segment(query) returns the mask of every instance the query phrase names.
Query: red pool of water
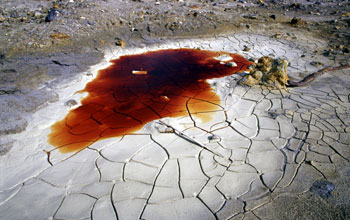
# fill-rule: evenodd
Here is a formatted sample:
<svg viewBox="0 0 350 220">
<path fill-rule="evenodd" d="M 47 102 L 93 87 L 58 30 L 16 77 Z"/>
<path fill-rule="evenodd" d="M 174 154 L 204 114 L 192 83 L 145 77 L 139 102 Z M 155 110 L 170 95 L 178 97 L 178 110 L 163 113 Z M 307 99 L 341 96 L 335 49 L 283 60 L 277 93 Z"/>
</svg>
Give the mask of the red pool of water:
<svg viewBox="0 0 350 220">
<path fill-rule="evenodd" d="M 246 70 L 251 63 L 240 55 L 223 52 L 210 51 L 191 49 L 170 49 L 149 52 L 133 55 L 126 55 L 111 61 L 111 65 L 105 69 L 100 70 L 96 78 L 87 84 L 81 92 L 88 92 L 87 96 L 81 102 L 81 106 L 71 110 L 64 118 L 52 125 L 51 132 L 48 137 L 48 142 L 63 153 L 78 151 L 85 148 L 98 140 L 130 134 L 140 129 L 150 121 L 167 117 L 191 116 L 197 117 L 204 121 L 210 120 L 210 113 L 219 109 L 220 100 L 205 80 L 230 75 L 237 72 Z M 233 58 L 229 61 L 221 62 L 215 58 L 222 55 L 227 55 Z M 237 66 L 224 65 L 229 62 L 234 62 Z"/>
</svg>

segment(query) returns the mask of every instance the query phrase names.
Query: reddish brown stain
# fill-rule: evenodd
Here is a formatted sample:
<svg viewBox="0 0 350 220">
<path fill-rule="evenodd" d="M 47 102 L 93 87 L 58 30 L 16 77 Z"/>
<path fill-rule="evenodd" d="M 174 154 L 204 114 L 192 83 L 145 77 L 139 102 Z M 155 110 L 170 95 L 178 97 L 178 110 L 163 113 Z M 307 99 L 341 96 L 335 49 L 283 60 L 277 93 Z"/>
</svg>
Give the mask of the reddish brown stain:
<svg viewBox="0 0 350 220">
<path fill-rule="evenodd" d="M 85 148 L 98 140 L 129 134 L 141 129 L 145 124 L 153 120 L 168 117 L 174 117 L 191 115 L 197 116 L 203 120 L 208 120 L 208 114 L 203 113 L 218 110 L 220 102 L 219 98 L 212 90 L 205 80 L 229 75 L 246 69 L 252 63 L 239 55 L 221 52 L 187 49 L 169 49 L 134 55 L 127 55 L 111 61 L 111 66 L 98 72 L 97 77 L 86 85 L 85 89 L 79 92 L 88 92 L 88 96 L 83 99 L 80 106 L 70 111 L 63 120 L 56 122 L 51 128 L 51 132 L 48 137 L 49 143 L 58 148 L 62 153 L 78 151 Z M 230 55 L 237 66 L 232 68 L 213 58 L 222 55 Z"/>
</svg>

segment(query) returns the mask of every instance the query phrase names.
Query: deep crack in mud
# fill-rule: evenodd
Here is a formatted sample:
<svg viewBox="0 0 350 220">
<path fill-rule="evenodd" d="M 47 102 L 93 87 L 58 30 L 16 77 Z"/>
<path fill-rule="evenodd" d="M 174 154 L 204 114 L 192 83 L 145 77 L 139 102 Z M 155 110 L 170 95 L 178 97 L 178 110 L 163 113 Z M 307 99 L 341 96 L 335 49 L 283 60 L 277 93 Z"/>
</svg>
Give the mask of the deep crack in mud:
<svg viewBox="0 0 350 220">
<path fill-rule="evenodd" d="M 82 150 L 98 140 L 134 133 L 150 121 L 166 117 L 193 116 L 200 118 L 203 122 L 211 120 L 210 113 L 220 108 L 220 100 L 205 80 L 230 75 L 237 72 L 246 70 L 251 63 L 240 55 L 223 52 L 191 49 L 172 49 L 170 50 L 162 50 L 133 55 L 127 55 L 111 61 L 112 65 L 106 69 L 100 70 L 98 75 L 93 81 L 89 82 L 81 92 L 88 92 L 88 96 L 83 99 L 80 106 L 70 111 L 64 119 L 55 123 L 52 127 L 49 136 L 49 143 L 60 149 L 62 153 Z"/>
</svg>

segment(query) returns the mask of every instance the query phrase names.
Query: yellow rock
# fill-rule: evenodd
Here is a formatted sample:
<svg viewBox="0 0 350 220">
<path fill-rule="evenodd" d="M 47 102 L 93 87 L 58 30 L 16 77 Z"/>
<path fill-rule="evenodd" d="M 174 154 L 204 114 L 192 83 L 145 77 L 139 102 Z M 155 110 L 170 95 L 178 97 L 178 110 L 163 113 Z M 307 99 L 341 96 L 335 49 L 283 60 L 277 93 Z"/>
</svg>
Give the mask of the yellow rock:
<svg viewBox="0 0 350 220">
<path fill-rule="evenodd" d="M 287 70 L 288 63 L 286 60 L 280 59 L 275 59 L 273 64 L 272 67 L 269 72 L 265 74 L 265 81 L 269 81 L 274 83 L 278 82 L 277 83 L 284 88 L 286 87 L 288 79 Z"/>
<path fill-rule="evenodd" d="M 53 33 L 49 36 L 53 39 L 67 39 L 71 38 L 68 34 L 62 33 Z"/>
<path fill-rule="evenodd" d="M 268 73 L 271 70 L 273 61 L 274 59 L 272 57 L 264 56 L 265 57 L 261 57 L 258 61 L 257 66 L 256 68 L 264 73 Z"/>
<path fill-rule="evenodd" d="M 258 70 L 256 71 L 255 71 L 251 74 L 253 78 L 259 81 L 262 79 L 263 75 L 264 74 L 260 71 Z"/>
<path fill-rule="evenodd" d="M 281 59 L 275 59 L 271 57 L 265 56 L 259 59 L 255 67 L 253 66 L 251 73 L 243 77 L 240 84 L 245 85 L 252 86 L 260 84 L 271 86 L 277 88 L 286 88 L 287 83 L 289 78 L 288 79 L 287 71 L 288 61 Z"/>
<path fill-rule="evenodd" d="M 127 43 L 123 40 L 118 38 L 114 39 L 116 40 L 115 43 L 116 46 L 124 47 L 126 44 Z"/>
<path fill-rule="evenodd" d="M 253 78 L 252 75 L 248 74 L 250 75 L 246 75 L 242 80 L 240 83 L 240 84 L 249 86 L 253 86 L 259 84 L 259 81 Z"/>
</svg>

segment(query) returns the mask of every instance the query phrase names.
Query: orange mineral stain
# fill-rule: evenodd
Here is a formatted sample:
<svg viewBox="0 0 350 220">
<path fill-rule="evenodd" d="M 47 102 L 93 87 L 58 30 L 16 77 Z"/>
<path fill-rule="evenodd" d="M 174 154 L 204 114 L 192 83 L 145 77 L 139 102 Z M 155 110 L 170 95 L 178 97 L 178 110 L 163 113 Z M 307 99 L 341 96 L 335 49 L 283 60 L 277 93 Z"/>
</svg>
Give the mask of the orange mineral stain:
<svg viewBox="0 0 350 220">
<path fill-rule="evenodd" d="M 87 84 L 81 92 L 88 92 L 87 96 L 81 101 L 81 105 L 68 113 L 63 120 L 56 122 L 51 128 L 51 132 L 48 137 L 49 143 L 57 148 L 63 153 L 79 151 L 99 140 L 130 134 L 140 129 L 147 123 L 153 120 L 169 117 L 190 116 L 199 118 L 203 121 L 211 120 L 208 113 L 219 109 L 220 100 L 205 79 L 219 78 L 244 70 L 252 63 L 239 55 L 230 53 L 190 49 L 170 49 L 149 52 L 135 55 L 126 55 L 111 61 L 111 65 L 105 69 L 100 70 L 96 78 Z M 229 56 L 233 59 L 223 62 L 215 58 L 224 55 Z M 224 65 L 229 62 L 235 62 L 238 66 Z"/>
</svg>

